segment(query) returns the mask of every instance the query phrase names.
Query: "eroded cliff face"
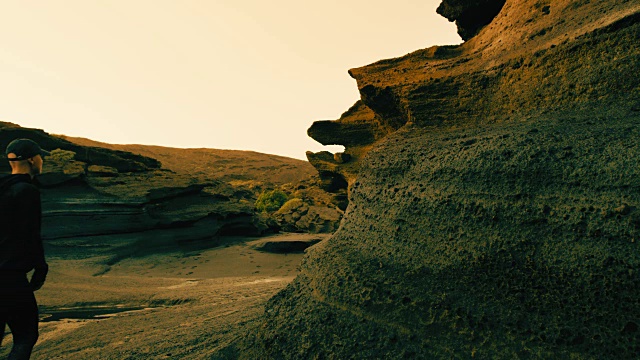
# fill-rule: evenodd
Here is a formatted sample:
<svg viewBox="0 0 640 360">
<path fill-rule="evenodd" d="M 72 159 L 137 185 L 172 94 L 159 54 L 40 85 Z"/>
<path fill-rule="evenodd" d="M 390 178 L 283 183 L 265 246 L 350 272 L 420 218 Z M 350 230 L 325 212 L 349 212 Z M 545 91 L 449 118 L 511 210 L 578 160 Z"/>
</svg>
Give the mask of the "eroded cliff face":
<svg viewBox="0 0 640 360">
<path fill-rule="evenodd" d="M 640 351 L 640 146 L 637 139 L 640 134 L 640 5 L 637 1 L 541 0 L 507 0 L 495 19 L 460 46 L 435 47 L 349 71 L 356 80 L 363 99 L 335 123 L 316 123 L 308 132 L 323 143 L 346 144 L 346 153 L 353 151 L 352 163 L 331 162 L 328 155 L 319 170 L 341 176 L 350 186 L 350 202 L 340 228 L 332 238 L 311 249 L 295 282 L 268 303 L 262 328 L 245 354 L 274 358 L 635 358 Z"/>
<path fill-rule="evenodd" d="M 49 255 L 55 257 L 64 257 L 78 248 L 86 249 L 86 255 L 99 253 L 105 256 L 106 272 L 109 265 L 134 254 L 138 255 L 149 254 L 168 246 L 174 246 L 195 241 L 213 241 L 219 235 L 258 235 L 268 227 L 256 217 L 251 193 L 245 189 L 236 188 L 221 180 L 198 178 L 188 173 L 179 173 L 161 168 L 161 163 L 156 159 L 125 151 L 93 146 L 83 146 L 38 129 L 25 128 L 9 123 L 0 123 L 0 148 L 4 149 L 9 142 L 16 138 L 31 138 L 53 154 L 45 160 L 42 174 L 36 178 L 42 187 L 43 217 L 43 239 Z M 0 173 L 10 173 L 9 164 L 5 161 L 0 163 Z M 68 159 L 55 153 L 61 150 L 67 153 Z"/>
<path fill-rule="evenodd" d="M 341 209 L 345 210 L 348 204 L 347 188 L 355 181 L 359 168 L 359 163 L 373 145 L 397 129 L 385 123 L 366 105 L 362 101 L 358 101 L 336 121 L 316 121 L 308 130 L 308 135 L 323 145 L 345 145 L 345 152 L 333 154 L 326 151 L 317 153 L 307 152 L 307 157 L 310 163 L 317 169 L 322 182 L 322 188 L 331 193 L 335 194 L 334 201 Z"/>
</svg>

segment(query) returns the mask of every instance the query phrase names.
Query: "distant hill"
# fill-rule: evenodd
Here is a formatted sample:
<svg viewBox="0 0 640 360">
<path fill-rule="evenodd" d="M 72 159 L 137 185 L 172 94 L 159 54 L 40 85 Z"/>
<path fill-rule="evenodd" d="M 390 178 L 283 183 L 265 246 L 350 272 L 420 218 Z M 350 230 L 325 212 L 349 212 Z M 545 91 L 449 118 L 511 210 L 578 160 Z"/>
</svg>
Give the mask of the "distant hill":
<svg viewBox="0 0 640 360">
<path fill-rule="evenodd" d="M 31 138 L 53 154 L 46 159 L 42 174 L 36 178 L 42 189 L 44 235 L 50 247 L 62 246 L 59 241 L 76 241 L 93 243 L 95 235 L 119 238 L 122 234 L 132 234 L 137 241 L 144 241 L 146 251 L 158 244 L 156 232 L 160 232 L 171 241 L 191 241 L 214 238 L 221 235 L 260 235 L 282 229 L 299 232 L 330 232 L 337 228 L 342 212 L 332 204 L 332 196 L 320 189 L 317 172 L 310 163 L 301 160 L 249 151 L 202 149 L 184 149 L 139 145 L 114 145 L 81 138 L 50 134 L 41 129 L 24 128 L 16 124 L 0 122 L 0 148 L 4 148 L 15 138 Z M 254 204 L 260 195 L 274 189 L 285 192 L 296 203 L 275 215 L 257 212 Z M 0 174 L 7 174 L 11 170 L 7 161 L 0 162 Z"/>
<path fill-rule="evenodd" d="M 145 145 L 121 145 L 104 143 L 84 138 L 55 135 L 60 138 L 82 146 L 96 147 L 129 152 L 158 160 L 162 163 L 162 167 L 181 174 L 188 174 L 197 178 L 211 178 L 225 181 L 242 180 L 259 180 L 278 185 L 297 182 L 317 175 L 317 171 L 309 162 L 292 158 L 249 151 L 196 148 L 187 149 Z"/>
</svg>

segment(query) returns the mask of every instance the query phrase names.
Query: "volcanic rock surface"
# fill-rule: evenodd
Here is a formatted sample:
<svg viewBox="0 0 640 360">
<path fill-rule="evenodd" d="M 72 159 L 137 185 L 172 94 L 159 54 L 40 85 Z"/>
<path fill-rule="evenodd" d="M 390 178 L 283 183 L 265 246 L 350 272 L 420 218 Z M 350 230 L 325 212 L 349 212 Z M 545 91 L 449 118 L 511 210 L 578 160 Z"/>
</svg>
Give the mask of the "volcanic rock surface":
<svg viewBox="0 0 640 360">
<path fill-rule="evenodd" d="M 454 6 L 462 1 L 444 1 L 439 10 L 462 23 L 467 41 L 461 45 L 430 48 L 353 70 L 362 99 L 338 121 L 315 123 L 308 133 L 323 144 L 343 144 L 352 161 L 342 163 L 329 154 L 307 154 L 327 183 L 349 189 L 349 206 L 337 234 L 309 250 L 297 279 L 269 302 L 258 337 L 240 346 L 248 358 L 433 358 L 574 358 L 579 359 L 636 358 L 640 351 L 640 77 L 640 2 L 628 0 L 507 0 L 491 22 L 477 31 L 463 24 L 482 24 L 486 21 Z M 472 1 L 464 3 L 499 3 L 495 1 Z"/>
<path fill-rule="evenodd" d="M 480 29 L 490 23 L 493 18 L 497 15 L 505 3 L 505 0 L 444 0 L 437 9 L 437 12 L 449 20 L 455 22 L 458 29 L 458 33 L 463 40 L 467 40 L 476 35 Z"/>
</svg>

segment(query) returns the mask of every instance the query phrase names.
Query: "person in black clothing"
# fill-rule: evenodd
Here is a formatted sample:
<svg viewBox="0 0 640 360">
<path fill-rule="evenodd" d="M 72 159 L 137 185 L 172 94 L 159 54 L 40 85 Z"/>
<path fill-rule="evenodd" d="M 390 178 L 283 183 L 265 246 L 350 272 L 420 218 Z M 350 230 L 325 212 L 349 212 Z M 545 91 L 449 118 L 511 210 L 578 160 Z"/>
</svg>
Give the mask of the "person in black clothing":
<svg viewBox="0 0 640 360">
<path fill-rule="evenodd" d="M 8 359 L 28 359 L 38 338 L 38 310 L 34 292 L 43 286 L 48 270 L 48 266 L 45 260 L 43 246 L 40 234 L 41 224 L 41 203 L 39 190 L 32 182 L 34 176 L 42 172 L 43 157 L 49 153 L 42 150 L 38 144 L 28 139 L 16 139 L 7 146 L 6 153 L 12 169 L 12 174 L 0 179 L 0 346 L 4 337 L 5 325 L 8 325 L 13 335 L 13 347 Z M 27 275 L 32 269 L 34 273 L 29 281 Z"/>
</svg>

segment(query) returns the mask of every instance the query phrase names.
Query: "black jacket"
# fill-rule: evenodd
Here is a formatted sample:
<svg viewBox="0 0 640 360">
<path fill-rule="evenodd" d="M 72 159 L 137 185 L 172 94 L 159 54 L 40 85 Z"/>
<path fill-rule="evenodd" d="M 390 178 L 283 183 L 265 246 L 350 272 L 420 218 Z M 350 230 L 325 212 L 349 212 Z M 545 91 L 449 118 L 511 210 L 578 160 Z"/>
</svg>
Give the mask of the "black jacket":
<svg viewBox="0 0 640 360">
<path fill-rule="evenodd" d="M 15 275 L 23 275 L 35 268 L 31 281 L 33 286 L 44 283 L 48 270 L 48 266 L 45 260 L 41 234 L 41 219 L 42 215 L 40 193 L 38 188 L 33 184 L 30 176 L 26 174 L 16 174 L 0 178 L 0 277 L 5 279 Z"/>
</svg>

